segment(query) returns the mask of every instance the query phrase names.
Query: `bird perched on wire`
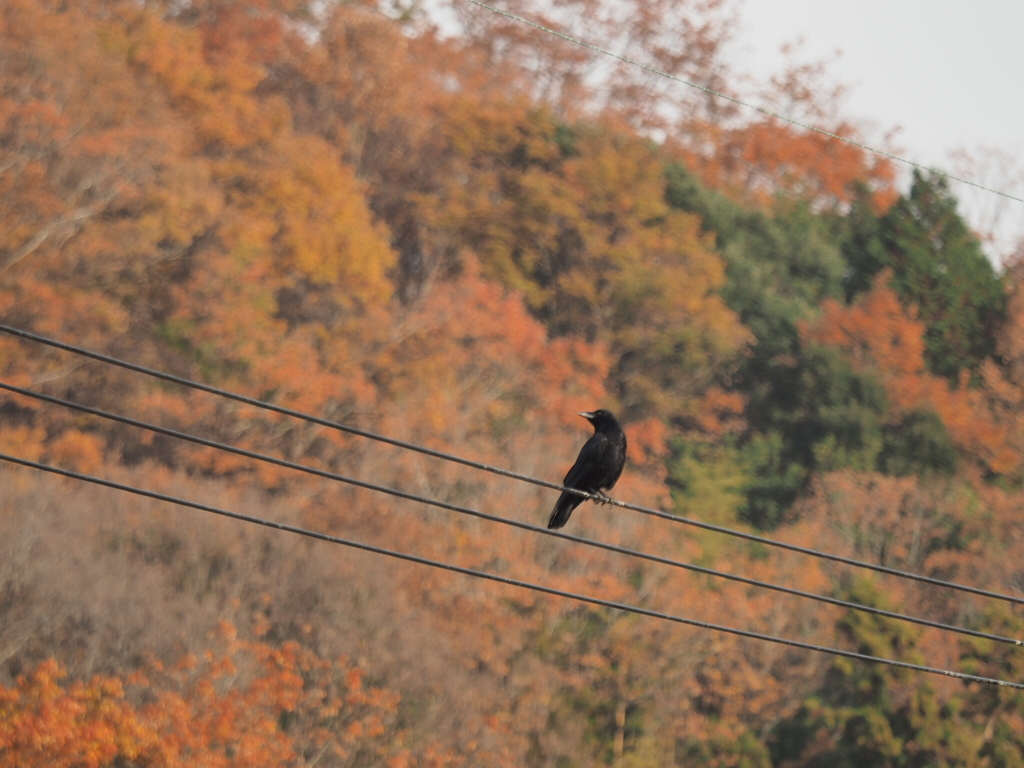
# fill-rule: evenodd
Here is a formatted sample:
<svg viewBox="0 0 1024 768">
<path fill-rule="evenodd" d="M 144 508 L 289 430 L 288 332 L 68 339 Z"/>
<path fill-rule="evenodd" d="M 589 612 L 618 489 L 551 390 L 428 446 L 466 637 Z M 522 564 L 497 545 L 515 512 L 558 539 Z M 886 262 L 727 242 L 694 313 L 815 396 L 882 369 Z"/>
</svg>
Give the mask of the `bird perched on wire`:
<svg viewBox="0 0 1024 768">
<path fill-rule="evenodd" d="M 626 436 L 614 415 L 606 410 L 600 409 L 592 412 L 583 412 L 579 414 L 591 422 L 595 431 L 583 447 L 575 463 L 564 478 L 563 485 L 607 498 L 604 493 L 615 485 L 624 468 L 627 446 Z M 574 509 L 584 501 L 584 497 L 564 490 L 553 509 L 547 528 L 558 529 L 565 525 Z"/>
</svg>

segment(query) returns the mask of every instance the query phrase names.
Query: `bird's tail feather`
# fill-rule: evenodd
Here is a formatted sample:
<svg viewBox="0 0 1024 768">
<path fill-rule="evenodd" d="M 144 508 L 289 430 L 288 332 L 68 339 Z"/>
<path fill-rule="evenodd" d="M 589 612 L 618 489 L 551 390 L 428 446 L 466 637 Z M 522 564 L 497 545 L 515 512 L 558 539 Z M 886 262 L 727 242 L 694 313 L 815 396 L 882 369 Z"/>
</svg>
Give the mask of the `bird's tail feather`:
<svg viewBox="0 0 1024 768">
<path fill-rule="evenodd" d="M 577 495 L 563 492 L 555 506 L 550 518 L 548 525 L 548 529 L 558 529 L 563 527 L 568 521 L 574 509 L 580 504 L 583 499 Z"/>
</svg>

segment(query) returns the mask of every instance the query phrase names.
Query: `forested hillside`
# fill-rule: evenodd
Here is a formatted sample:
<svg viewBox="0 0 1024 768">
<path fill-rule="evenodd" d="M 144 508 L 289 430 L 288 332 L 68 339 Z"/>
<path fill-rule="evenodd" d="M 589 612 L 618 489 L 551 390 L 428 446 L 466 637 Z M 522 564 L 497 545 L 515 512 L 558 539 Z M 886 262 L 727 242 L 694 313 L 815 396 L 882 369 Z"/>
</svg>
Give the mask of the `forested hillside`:
<svg viewBox="0 0 1024 768">
<path fill-rule="evenodd" d="M 1024 259 L 992 268 L 943 178 L 919 172 L 902 184 L 889 160 L 670 82 L 473 5 L 266 0 L 6 0 L 0 4 L 0 323 L 279 405 L 557 484 L 590 431 L 576 412 L 609 407 L 625 424 L 630 457 L 614 498 L 872 563 L 1021 597 L 1024 585 Z M 1024 766 L 1023 692 L 825 655 L 603 608 L 331 545 L 0 462 L 0 765 L 108 768 L 134 766 L 653 767 Z M 0 452 L 356 541 L 690 619 L 992 678 L 1024 682 L 1024 651 L 1013 646 L 820 603 L 478 519 L 268 464 L 0 391 Z M 558 492 L 168 383 L 0 332 L 0 382 L 447 503 L 543 527 Z M 1006 637 L 1024 634 L 1024 607 L 832 563 L 613 507 L 584 503 L 565 532 L 787 587 Z M 688 81 L 725 93 L 750 78 L 724 56 L 739 12 L 724 0 L 570 0 L 508 7 L 608 44 Z M 759 83 L 763 100 L 839 136 L 862 139 L 821 67 L 798 64 Z"/>
</svg>

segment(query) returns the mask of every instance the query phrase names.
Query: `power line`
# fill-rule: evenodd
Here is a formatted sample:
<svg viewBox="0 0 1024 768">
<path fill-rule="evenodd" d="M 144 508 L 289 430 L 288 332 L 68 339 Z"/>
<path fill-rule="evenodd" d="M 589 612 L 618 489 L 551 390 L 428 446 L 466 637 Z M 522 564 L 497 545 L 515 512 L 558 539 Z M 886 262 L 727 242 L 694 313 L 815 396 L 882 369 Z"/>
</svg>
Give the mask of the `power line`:
<svg viewBox="0 0 1024 768">
<path fill-rule="evenodd" d="M 584 538 L 484 512 L 471 508 L 418 495 L 332 472 L 311 467 L 257 452 L 116 414 L 0 382 L 0 389 L 80 411 L 88 414 L 248 458 L 381 493 L 536 533 L 545 534 L 583 545 L 678 568 L 845 608 L 961 634 L 1018 646 L 1024 645 L 1024 641 L 1012 638 L 898 613 L 725 572 L 621 546 Z"/>
<path fill-rule="evenodd" d="M 596 501 L 605 501 L 592 494 L 490 465 L 392 438 L 276 405 L 103 354 L 6 325 L 0 323 L 0 331 L 28 340 L 46 345 L 149 376 L 308 422 L 472 468 L 559 491 L 568 491 Z M 931 585 L 1024 605 L 1024 598 L 995 592 L 821 551 L 638 505 L 611 499 L 605 503 L 669 521 L 817 558 Z"/>
<path fill-rule="evenodd" d="M 0 331 L 28 340 L 46 345 L 169 382 L 304 421 L 425 455 L 559 491 L 568 490 L 590 499 L 598 499 L 594 495 L 575 489 L 567 489 L 558 484 L 519 474 L 509 470 L 464 458 L 386 436 L 277 405 L 120 359 L 0 323 Z"/>
<path fill-rule="evenodd" d="M 520 588 L 608 608 L 761 641 L 863 661 L 954 678 L 966 681 L 1024 690 L 1024 684 L 890 659 L 834 648 L 697 620 L 583 594 L 558 589 L 544 585 L 473 569 L 335 536 L 195 502 L 180 498 L 0 453 L 0 460 L 133 494 L 299 535 L 372 553 Z"/>
<path fill-rule="evenodd" d="M 914 168 L 943 176 L 947 178 L 1024 204 L 1024 199 L 919 163 L 793 119 L 770 110 L 744 101 L 699 84 L 694 83 L 585 41 L 477 0 L 466 0 L 471 3 L 492 12 L 537 29 L 551 35 L 659 76 L 666 78 L 711 95 L 791 124 L 803 129 L 817 133 Z"/>
</svg>

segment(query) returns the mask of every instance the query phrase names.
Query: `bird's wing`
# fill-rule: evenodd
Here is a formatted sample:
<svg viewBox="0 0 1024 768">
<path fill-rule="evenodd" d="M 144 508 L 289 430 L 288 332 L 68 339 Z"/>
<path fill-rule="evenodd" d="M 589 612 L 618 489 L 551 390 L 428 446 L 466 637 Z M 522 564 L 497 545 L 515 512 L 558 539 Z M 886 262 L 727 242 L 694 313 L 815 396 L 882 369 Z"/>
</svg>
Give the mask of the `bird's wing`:
<svg viewBox="0 0 1024 768">
<path fill-rule="evenodd" d="M 600 473 L 600 464 L 609 444 L 608 438 L 603 433 L 595 433 L 584 445 L 575 463 L 565 477 L 563 485 L 581 489 L 594 484 L 594 476 Z"/>
</svg>

